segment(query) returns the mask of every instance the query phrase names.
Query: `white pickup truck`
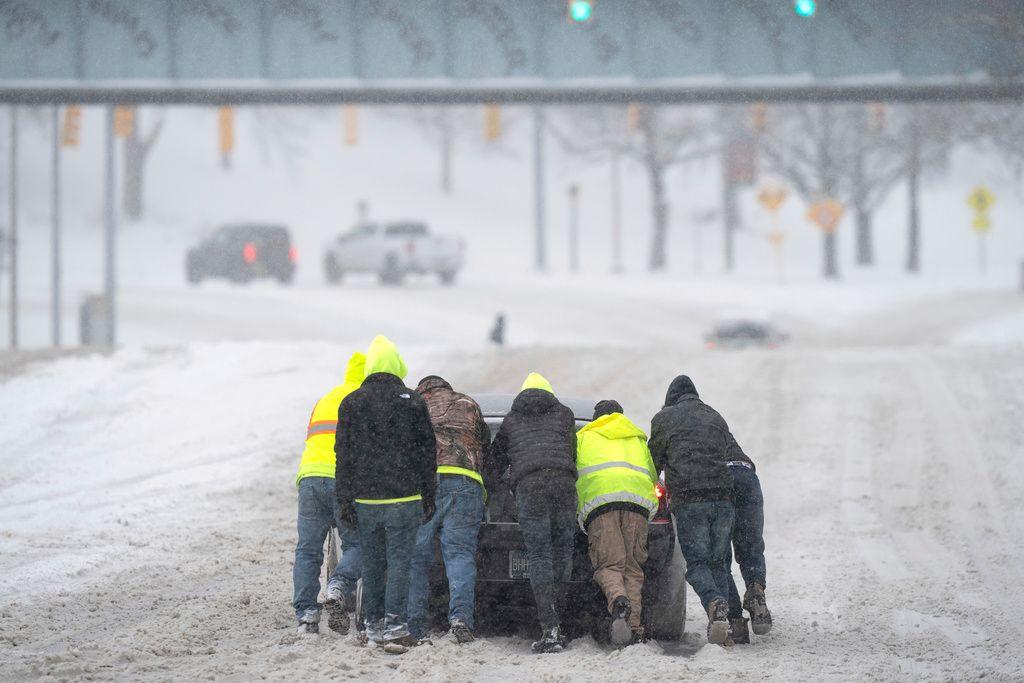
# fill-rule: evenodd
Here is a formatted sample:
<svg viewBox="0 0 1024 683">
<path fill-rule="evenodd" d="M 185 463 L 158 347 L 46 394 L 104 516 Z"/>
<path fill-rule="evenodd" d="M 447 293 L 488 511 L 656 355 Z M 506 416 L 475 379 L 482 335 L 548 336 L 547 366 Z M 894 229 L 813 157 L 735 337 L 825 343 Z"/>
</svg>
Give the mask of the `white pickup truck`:
<svg viewBox="0 0 1024 683">
<path fill-rule="evenodd" d="M 399 284 L 407 275 L 436 273 L 443 284 L 452 284 L 463 261 L 465 245 L 461 238 L 431 235 L 425 223 L 407 221 L 383 224 L 371 223 L 359 224 L 327 245 L 324 255 L 325 277 L 330 284 L 338 283 L 348 273 L 376 273 L 383 284 Z"/>
</svg>

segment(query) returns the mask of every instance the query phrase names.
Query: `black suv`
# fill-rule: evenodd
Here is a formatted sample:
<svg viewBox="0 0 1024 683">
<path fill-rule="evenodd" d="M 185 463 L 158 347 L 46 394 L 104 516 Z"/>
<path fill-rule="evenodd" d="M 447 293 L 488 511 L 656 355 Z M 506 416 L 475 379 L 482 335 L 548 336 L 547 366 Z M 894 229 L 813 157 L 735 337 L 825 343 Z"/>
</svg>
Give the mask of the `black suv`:
<svg viewBox="0 0 1024 683">
<path fill-rule="evenodd" d="M 521 631 L 525 634 L 539 634 L 533 595 L 528 579 L 528 565 L 523 538 L 517 519 L 517 510 L 511 489 L 503 482 L 490 488 L 478 544 L 475 617 L 477 630 L 482 633 L 504 633 Z M 685 619 L 686 600 L 685 563 L 678 547 L 665 487 L 658 483 L 659 509 L 649 524 L 648 559 L 644 566 L 643 617 L 646 634 L 658 640 L 674 641 L 681 638 Z M 567 603 L 569 607 L 565 625 L 571 638 L 589 634 L 599 641 L 607 641 L 610 619 L 602 592 L 594 580 L 585 532 L 577 529 L 572 571 Z M 430 628 L 444 629 L 447 623 L 448 587 L 438 546 L 430 580 Z M 481 408 L 493 438 L 510 408 L 515 395 L 474 395 Z M 578 430 L 591 420 L 596 401 L 559 399 L 574 412 Z M 357 599 L 357 628 L 362 628 L 361 601 Z"/>
<path fill-rule="evenodd" d="M 186 259 L 186 277 L 190 283 L 197 284 L 207 278 L 223 277 L 237 283 L 246 283 L 255 278 L 273 277 L 285 285 L 292 282 L 296 268 L 297 254 L 288 231 L 284 226 L 260 224 L 234 224 L 220 227 L 209 237 L 188 251 Z"/>
</svg>

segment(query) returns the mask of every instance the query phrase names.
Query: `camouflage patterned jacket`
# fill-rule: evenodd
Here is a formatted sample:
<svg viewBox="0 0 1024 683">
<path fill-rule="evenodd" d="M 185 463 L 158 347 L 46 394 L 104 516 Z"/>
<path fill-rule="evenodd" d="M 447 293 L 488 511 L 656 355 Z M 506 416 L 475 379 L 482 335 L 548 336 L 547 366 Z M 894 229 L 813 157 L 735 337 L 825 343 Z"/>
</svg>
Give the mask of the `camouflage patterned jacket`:
<svg viewBox="0 0 1024 683">
<path fill-rule="evenodd" d="M 484 420 L 479 406 L 471 397 L 454 391 L 448 382 L 438 376 L 429 376 L 420 381 L 417 391 L 426 402 L 434 429 L 437 445 L 437 465 L 439 474 L 463 474 L 483 484 L 484 459 L 490 443 L 490 431 Z"/>
</svg>

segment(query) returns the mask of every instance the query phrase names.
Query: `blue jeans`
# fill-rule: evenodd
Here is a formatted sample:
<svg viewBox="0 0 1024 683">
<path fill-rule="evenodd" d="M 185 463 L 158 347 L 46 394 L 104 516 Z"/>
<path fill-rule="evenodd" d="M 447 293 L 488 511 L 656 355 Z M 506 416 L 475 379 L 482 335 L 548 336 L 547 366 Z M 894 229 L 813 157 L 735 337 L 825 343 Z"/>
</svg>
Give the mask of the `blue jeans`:
<svg viewBox="0 0 1024 683">
<path fill-rule="evenodd" d="M 423 506 L 420 499 L 408 502 L 384 504 L 355 503 L 358 521 L 357 525 L 362 551 L 363 607 L 365 623 L 376 630 L 382 620 L 385 632 L 394 633 L 407 630 L 407 603 L 411 560 L 415 545 L 416 533 L 422 522 Z"/>
<path fill-rule="evenodd" d="M 681 550 L 687 564 L 686 579 L 699 597 L 706 612 L 710 602 L 715 599 L 726 599 L 729 593 L 730 546 L 734 521 L 734 507 L 732 502 L 726 501 L 682 503 L 676 511 L 676 521 Z"/>
<path fill-rule="evenodd" d="M 340 530 L 342 555 L 337 566 L 333 568 L 329 582 L 339 581 L 346 596 L 352 596 L 361 572 L 360 542 L 355 532 L 339 524 L 337 518 L 337 504 L 334 479 L 325 477 L 305 477 L 299 482 L 298 497 L 297 541 L 293 571 L 294 596 L 292 601 L 298 618 L 308 609 L 318 609 L 318 597 L 320 590 L 320 574 L 324 558 L 324 543 L 333 525 Z"/>
<path fill-rule="evenodd" d="M 537 609 L 538 620 L 543 630 L 548 630 L 559 624 L 561 614 L 564 610 L 566 583 L 571 579 L 575 538 L 577 528 L 575 480 L 562 474 L 551 478 L 534 475 L 520 482 L 515 492 L 520 530 L 523 535 L 528 562 L 529 577 Z"/>
<path fill-rule="evenodd" d="M 764 517 L 762 492 L 758 476 L 754 470 L 741 466 L 730 466 L 734 481 L 735 526 L 732 536 L 732 547 L 746 587 L 756 583 L 766 587 L 766 563 L 764 554 L 765 546 L 763 538 Z M 731 573 L 732 553 L 729 555 L 729 606 L 730 618 L 742 618 L 742 606 L 741 599 Z"/>
<path fill-rule="evenodd" d="M 428 620 L 429 577 L 434 560 L 434 540 L 440 531 L 441 552 L 449 585 L 449 622 L 458 618 L 474 629 L 474 616 L 477 544 L 484 511 L 484 491 L 479 483 L 462 475 L 443 475 L 438 475 L 436 494 L 436 511 L 432 519 L 420 527 L 416 539 L 416 549 L 412 560 L 408 608 L 410 633 L 418 637 L 426 635 Z"/>
</svg>

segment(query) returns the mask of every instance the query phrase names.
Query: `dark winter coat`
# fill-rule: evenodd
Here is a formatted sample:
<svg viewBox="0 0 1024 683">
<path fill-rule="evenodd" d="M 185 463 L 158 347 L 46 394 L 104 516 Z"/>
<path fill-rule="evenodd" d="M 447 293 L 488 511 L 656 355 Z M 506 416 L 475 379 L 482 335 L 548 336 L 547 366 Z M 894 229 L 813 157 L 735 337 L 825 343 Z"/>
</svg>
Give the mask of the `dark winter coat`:
<svg viewBox="0 0 1024 683">
<path fill-rule="evenodd" d="M 414 390 L 407 388 L 397 376 L 384 372 L 368 375 L 360 388 L 347 396 L 340 405 L 335 447 L 336 457 L 336 488 L 339 505 L 347 508 L 355 500 L 389 500 L 419 495 L 433 501 L 436 484 L 436 443 L 426 403 Z"/>
<path fill-rule="evenodd" d="M 525 479 L 534 475 L 553 476 L 565 475 L 572 482 L 576 477 L 576 451 L 575 418 L 571 410 L 559 402 L 553 394 L 546 390 L 533 388 L 522 391 L 517 395 L 496 436 L 491 448 L 490 459 L 494 469 L 499 475 L 510 467 L 510 483 L 513 490 Z"/>
<path fill-rule="evenodd" d="M 726 500 L 732 500 L 733 477 L 726 464 L 734 442 L 727 424 L 718 412 L 700 400 L 692 381 L 687 376 L 678 376 L 671 384 L 667 393 L 664 408 L 653 418 L 649 446 L 656 468 L 665 471 L 667 488 L 672 497 L 672 507 L 676 508 L 683 503 Z"/>
<path fill-rule="evenodd" d="M 438 376 L 429 376 L 420 381 L 417 390 L 426 403 L 433 426 L 437 444 L 436 453 L 436 463 L 438 467 L 452 467 L 470 471 L 482 476 L 486 451 L 490 443 L 490 432 L 477 402 L 468 396 L 454 391 L 448 382 Z"/>
</svg>

